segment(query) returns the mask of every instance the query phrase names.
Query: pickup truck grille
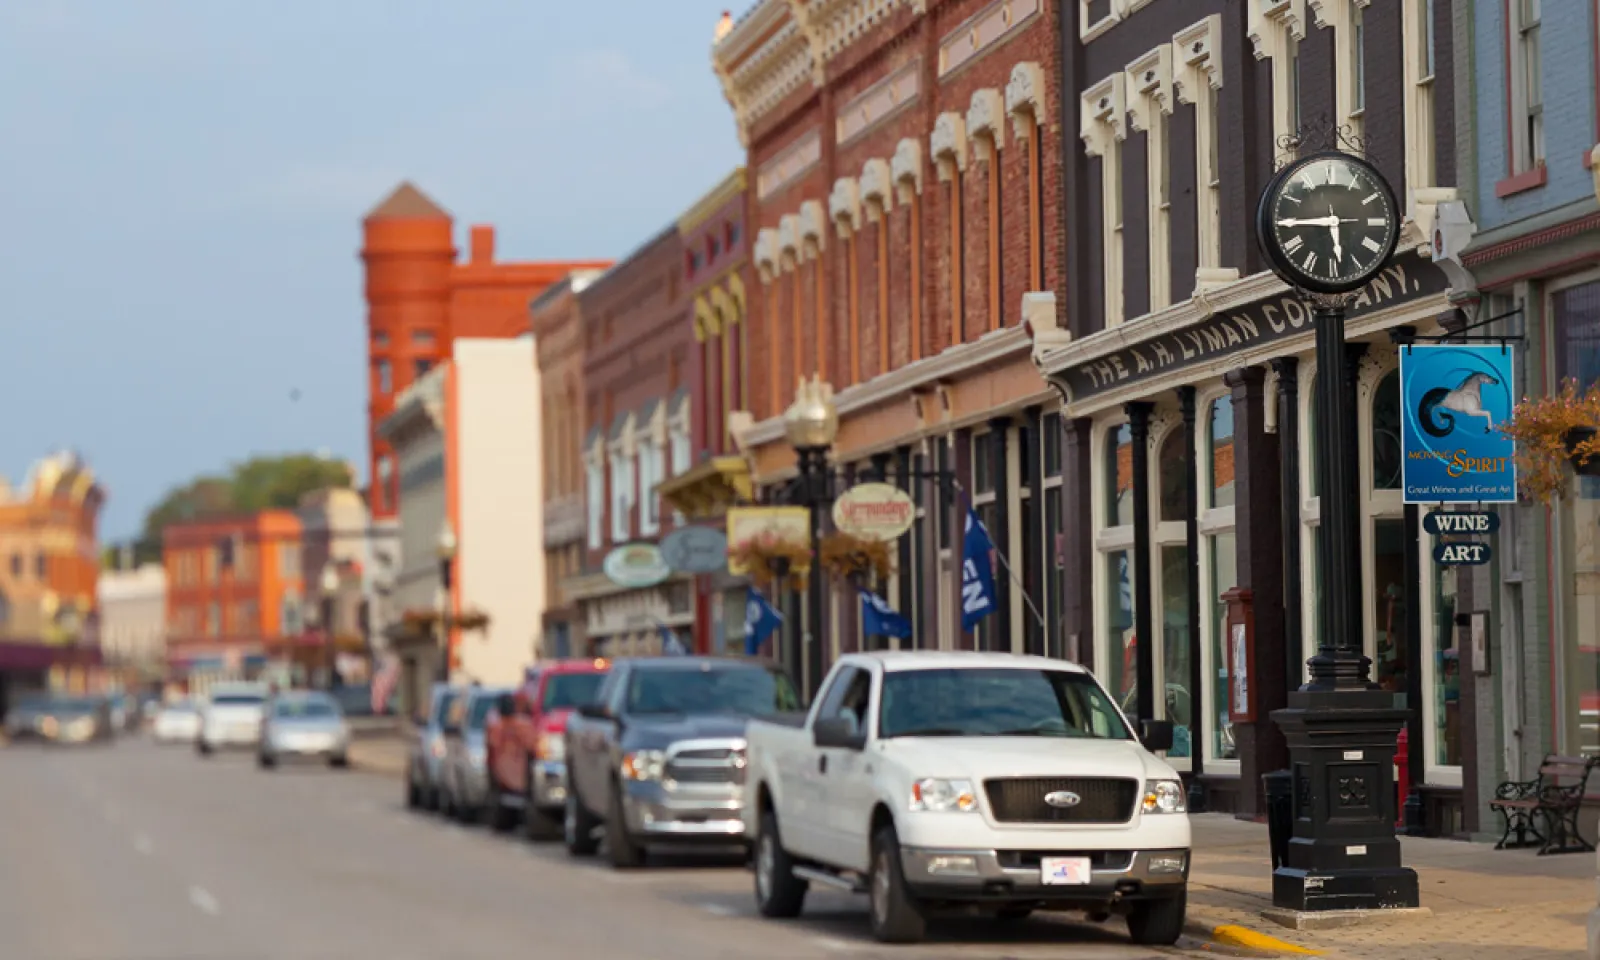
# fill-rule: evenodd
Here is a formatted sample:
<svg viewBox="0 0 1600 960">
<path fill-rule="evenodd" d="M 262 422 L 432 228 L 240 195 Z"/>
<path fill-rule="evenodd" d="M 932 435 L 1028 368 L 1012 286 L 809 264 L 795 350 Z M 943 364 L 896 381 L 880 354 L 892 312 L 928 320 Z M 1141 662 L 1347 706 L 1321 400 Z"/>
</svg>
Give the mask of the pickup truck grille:
<svg viewBox="0 0 1600 960">
<path fill-rule="evenodd" d="M 986 780 L 984 786 L 995 821 L 1011 823 L 1047 823 L 1102 824 L 1123 823 L 1132 819 L 1140 783 L 1130 779 L 1096 778 L 1017 778 Z M 1080 798 L 1076 806 L 1056 807 L 1045 802 L 1045 796 L 1057 792 L 1071 792 Z"/>
<path fill-rule="evenodd" d="M 744 783 L 745 761 L 743 750 L 730 747 L 720 748 L 699 748 L 683 750 L 670 756 L 666 766 L 667 779 L 682 784 L 740 784 Z"/>
</svg>

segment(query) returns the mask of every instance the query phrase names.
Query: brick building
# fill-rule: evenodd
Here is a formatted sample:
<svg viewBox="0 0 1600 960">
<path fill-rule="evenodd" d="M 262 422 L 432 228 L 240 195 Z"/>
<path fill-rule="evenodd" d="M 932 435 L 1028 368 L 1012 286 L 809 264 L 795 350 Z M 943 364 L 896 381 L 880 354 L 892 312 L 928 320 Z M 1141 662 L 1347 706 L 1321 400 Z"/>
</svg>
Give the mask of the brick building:
<svg viewBox="0 0 1600 960">
<path fill-rule="evenodd" d="M 543 441 L 543 482 L 546 603 L 542 631 L 542 654 L 553 657 L 567 657 L 583 649 L 583 622 L 564 592 L 565 581 L 583 571 L 585 521 L 583 447 L 587 411 L 584 381 L 585 331 L 577 297 L 602 273 L 592 269 L 574 271 L 533 299 L 528 308 L 528 328 L 535 338 L 541 386 L 540 424 Z"/>
<path fill-rule="evenodd" d="M 1024 310 L 1040 313 L 1033 323 L 1055 326 L 1055 306 L 1040 294 L 1061 285 L 1061 262 L 1057 5 L 1035 0 L 836 0 L 801 5 L 763 0 L 721 34 L 711 55 L 748 154 L 753 273 L 749 287 L 749 425 L 738 434 L 759 483 L 773 490 L 794 470 L 780 420 L 799 377 L 817 375 L 835 388 L 841 424 L 832 457 L 846 476 L 891 478 L 913 493 L 921 520 L 899 543 L 898 574 L 888 588 L 888 599 L 913 620 L 918 644 L 948 648 L 985 644 L 1043 651 L 1048 633 L 1039 619 L 1024 620 L 1025 599 L 1003 576 L 999 616 L 980 629 L 1004 640 L 963 635 L 959 623 L 959 524 L 970 496 L 1030 594 L 1046 605 L 1043 576 L 1056 513 L 1045 514 L 1046 409 L 1055 397 L 1030 364 Z M 856 598 L 840 591 L 828 599 L 824 624 L 803 627 L 832 639 L 830 654 L 859 645 Z M 941 471 L 961 488 L 918 477 Z"/>
<path fill-rule="evenodd" d="M 1358 403 L 1363 633 L 1377 682 L 1411 707 L 1412 809 L 1434 832 L 1453 833 L 1495 774 L 1462 760 L 1462 716 L 1473 716 L 1471 699 L 1458 704 L 1444 664 L 1460 650 L 1450 602 L 1455 582 L 1419 545 L 1424 507 L 1402 503 L 1398 338 L 1437 334 L 1471 287 L 1459 255 L 1472 230 L 1458 178 L 1455 77 L 1470 69 L 1458 56 L 1457 1 L 1369 3 L 1338 0 L 1154 3 L 1084 0 L 1061 5 L 1063 207 L 1066 217 L 1064 330 L 1036 327 L 1035 362 L 1064 399 L 1058 461 L 1062 523 L 1061 652 L 1091 666 L 1132 716 L 1170 718 L 1180 730 L 1171 762 L 1202 787 L 1209 806 L 1250 816 L 1263 810 L 1260 774 L 1286 766 L 1286 744 L 1270 715 L 1305 678 L 1303 663 L 1318 645 L 1320 501 L 1315 478 L 1312 331 L 1309 309 L 1266 269 L 1251 220 L 1272 172 L 1298 148 L 1285 137 L 1340 124 L 1392 184 L 1406 215 L 1398 255 L 1351 309 L 1347 332 Z M 1224 655 L 1225 594 L 1234 587 L 1253 611 L 1254 641 L 1247 661 L 1255 720 L 1229 720 L 1230 657 Z"/>
<path fill-rule="evenodd" d="M 747 180 L 742 166 L 732 172 L 679 217 L 677 227 L 684 250 L 683 275 L 687 295 L 693 299 L 691 322 L 694 338 L 689 365 L 691 421 L 690 444 L 696 455 L 691 467 L 659 485 L 659 493 L 687 520 L 721 530 L 727 508 L 750 499 L 752 492 L 748 464 L 737 452 L 730 427 L 733 412 L 749 407 L 750 376 L 746 361 L 749 349 L 745 278 L 748 262 L 745 224 Z M 722 572 L 694 577 L 696 648 L 717 652 L 739 652 L 746 598 L 744 581 Z"/>
<path fill-rule="evenodd" d="M 565 580 L 564 595 L 580 612 L 588 654 L 612 656 L 660 650 L 663 628 L 682 635 L 694 624 L 692 579 L 677 574 L 662 580 L 649 573 L 659 566 L 659 553 L 649 547 L 676 524 L 655 490 L 659 482 L 691 466 L 691 415 L 689 376 L 695 343 L 684 266 L 684 248 L 675 223 L 594 280 L 576 296 L 584 335 L 583 382 L 586 430 L 582 445 L 585 501 L 583 574 Z M 601 570 L 614 553 L 613 572 L 632 571 L 618 581 Z M 619 551 L 628 545 L 646 545 L 637 551 Z"/>
<path fill-rule="evenodd" d="M 450 355 L 455 338 L 513 338 L 525 333 L 528 300 L 575 269 L 607 266 L 604 261 L 496 262 L 494 227 L 479 225 L 471 227 L 468 258 L 458 263 L 452 216 L 410 183 L 403 183 L 364 218 L 362 257 L 366 272 L 365 293 L 368 306 L 370 503 L 375 520 L 392 520 L 395 514 L 398 479 L 392 453 L 377 435 L 377 425 L 393 411 L 397 394 Z"/>
<path fill-rule="evenodd" d="M 16 489 L 0 478 L 0 716 L 5 712 L 9 691 L 37 690 L 51 683 L 82 690 L 99 660 L 97 582 L 99 569 L 98 520 L 106 495 L 89 466 L 73 452 L 63 452 L 40 459 Z"/>
</svg>

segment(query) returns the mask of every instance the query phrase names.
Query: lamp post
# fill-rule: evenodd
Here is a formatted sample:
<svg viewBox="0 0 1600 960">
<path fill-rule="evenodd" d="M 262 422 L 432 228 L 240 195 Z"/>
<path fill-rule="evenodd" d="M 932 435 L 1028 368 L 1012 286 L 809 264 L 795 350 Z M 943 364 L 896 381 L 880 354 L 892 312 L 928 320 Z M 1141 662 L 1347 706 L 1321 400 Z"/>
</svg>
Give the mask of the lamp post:
<svg viewBox="0 0 1600 960">
<path fill-rule="evenodd" d="M 809 381 L 802 379 L 797 388 L 796 399 L 784 414 L 786 437 L 796 452 L 798 475 L 794 492 L 798 500 L 809 512 L 810 547 L 812 552 L 812 569 L 807 579 L 807 608 L 805 637 L 792 648 L 790 666 L 801 685 L 803 696 L 809 702 L 822 678 L 822 592 L 819 545 L 822 510 L 830 498 L 830 476 L 827 455 L 838 433 L 838 415 L 831 385 L 814 375 Z M 804 650 L 803 671 L 799 650 L 802 646 Z"/>
<path fill-rule="evenodd" d="M 336 595 L 342 582 L 331 557 L 324 565 L 321 580 L 321 618 L 326 649 L 327 689 L 331 690 L 339 686 L 337 667 L 335 608 L 336 604 Z"/>
<path fill-rule="evenodd" d="M 459 544 L 451 523 L 447 519 L 441 529 L 437 546 L 437 555 L 439 563 L 440 599 L 440 612 L 438 620 L 440 636 L 440 656 L 436 676 L 437 682 L 448 683 L 450 674 L 452 597 L 454 566 Z"/>
</svg>

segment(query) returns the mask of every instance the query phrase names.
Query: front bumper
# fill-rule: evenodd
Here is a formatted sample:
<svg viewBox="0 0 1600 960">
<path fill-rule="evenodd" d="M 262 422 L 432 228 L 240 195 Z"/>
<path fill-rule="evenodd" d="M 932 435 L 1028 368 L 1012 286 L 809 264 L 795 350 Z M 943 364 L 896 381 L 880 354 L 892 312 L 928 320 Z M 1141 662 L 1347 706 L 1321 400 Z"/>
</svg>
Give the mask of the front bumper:
<svg viewBox="0 0 1600 960">
<path fill-rule="evenodd" d="M 340 737 L 328 735 L 304 735 L 296 737 L 285 737 L 273 738 L 263 746 L 263 753 L 278 759 L 321 759 L 345 756 L 349 745 Z"/>
<path fill-rule="evenodd" d="M 744 843 L 745 828 L 742 817 L 743 789 L 739 784 L 692 790 L 669 790 L 663 783 L 650 781 L 630 781 L 624 785 L 623 807 L 629 833 L 638 837 L 666 842 L 703 842 L 711 844 Z"/>
<path fill-rule="evenodd" d="M 1176 896 L 1185 891 L 1190 861 L 1188 849 L 1097 851 L 986 850 L 958 848 L 901 847 L 901 863 L 906 882 L 917 896 L 935 900 L 1002 902 L 1024 901 L 1063 904 L 1103 904 L 1121 900 L 1153 899 Z M 1079 856 L 1091 859 L 1091 880 L 1088 884 L 1046 885 L 1042 878 L 1042 857 Z"/>
<path fill-rule="evenodd" d="M 260 729 L 254 726 L 246 727 L 204 728 L 199 737 L 200 742 L 208 748 L 253 747 L 260 743 Z"/>
<path fill-rule="evenodd" d="M 535 763 L 532 770 L 532 790 L 534 807 L 541 812 L 555 812 L 563 809 L 566 801 L 566 764 L 562 761 L 542 760 Z"/>
</svg>

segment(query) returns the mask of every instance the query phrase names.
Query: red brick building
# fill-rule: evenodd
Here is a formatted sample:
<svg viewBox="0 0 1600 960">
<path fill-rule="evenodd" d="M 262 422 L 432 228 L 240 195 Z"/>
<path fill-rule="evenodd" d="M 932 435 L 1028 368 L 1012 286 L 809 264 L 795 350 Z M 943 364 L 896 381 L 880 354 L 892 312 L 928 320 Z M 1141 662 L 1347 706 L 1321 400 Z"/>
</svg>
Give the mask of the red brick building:
<svg viewBox="0 0 1600 960">
<path fill-rule="evenodd" d="M 976 642 L 960 633 L 958 607 L 959 534 L 952 536 L 970 494 L 998 544 L 1036 598 L 1043 595 L 1047 531 L 1041 474 L 1055 397 L 1031 365 L 1024 318 L 1038 327 L 1056 327 L 1058 310 L 1048 293 L 1062 282 L 1057 5 L 1038 0 L 763 0 L 720 35 L 712 56 L 748 154 L 753 276 L 749 291 L 750 427 L 739 432 L 760 484 L 782 481 L 794 467 L 780 422 L 798 378 L 815 374 L 834 386 L 841 424 L 833 455 L 847 475 L 894 478 L 917 499 L 921 523 L 900 540 L 900 564 L 888 598 L 914 620 L 918 643 L 949 647 Z M 1033 617 L 1023 626 L 1023 600 L 1001 577 L 1000 615 L 987 627 L 1019 648 L 1044 649 L 1044 627 Z M 821 632 L 846 650 L 856 645 L 856 599 L 841 594 L 832 600 Z M 961 497 L 912 476 L 920 468 L 946 470 L 962 485 Z"/>
<path fill-rule="evenodd" d="M 665 508 L 655 488 L 663 479 L 687 470 L 693 461 L 690 377 L 695 344 L 682 241 L 674 223 L 591 283 L 576 296 L 584 333 L 583 383 L 587 429 L 581 447 L 585 493 L 584 574 L 566 580 L 565 599 L 577 606 L 590 650 L 598 656 L 658 651 L 663 627 L 686 637 L 694 622 L 692 579 L 678 574 L 650 586 L 627 585 L 600 572 L 609 553 L 629 544 L 652 544 L 676 524 L 670 508 Z M 648 547 L 636 552 L 639 563 L 650 567 Z"/>
<path fill-rule="evenodd" d="M 391 519 L 395 516 L 398 479 L 392 452 L 377 435 L 377 427 L 393 410 L 396 396 L 450 353 L 455 338 L 513 338 L 526 332 L 528 301 L 573 270 L 608 266 L 608 261 L 496 262 L 494 227 L 481 225 L 471 227 L 468 259 L 458 264 L 452 216 L 410 183 L 403 183 L 364 218 L 361 256 L 365 266 L 369 345 L 369 396 L 370 504 L 375 520 Z"/>
</svg>

